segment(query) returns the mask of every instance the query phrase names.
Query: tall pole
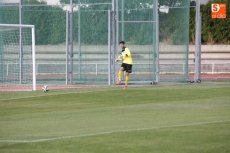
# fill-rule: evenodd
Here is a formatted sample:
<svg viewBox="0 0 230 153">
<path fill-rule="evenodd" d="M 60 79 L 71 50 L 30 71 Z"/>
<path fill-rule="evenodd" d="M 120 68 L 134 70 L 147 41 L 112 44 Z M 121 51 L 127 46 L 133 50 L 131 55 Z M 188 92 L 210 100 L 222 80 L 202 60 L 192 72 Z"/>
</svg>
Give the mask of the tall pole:
<svg viewBox="0 0 230 153">
<path fill-rule="evenodd" d="M 185 61 L 184 59 L 184 63 L 183 66 L 184 80 L 187 81 L 188 81 L 189 77 L 189 73 L 188 71 L 189 67 L 188 69 L 189 65 L 188 67 L 189 61 L 189 37 L 187 37 L 185 41 L 186 43 L 186 48 L 184 56 Z M 190 9 L 189 7 L 187 11 L 186 9 L 186 16 L 189 17 L 189 9 Z M 189 34 L 189 28 L 186 28 L 186 33 Z M 189 22 L 187 22 L 185 26 L 185 27 L 189 27 Z M 190 1 L 185 5 L 190 6 Z"/>
<path fill-rule="evenodd" d="M 23 44 L 22 39 L 22 28 L 20 25 L 19 32 L 19 84 L 22 84 L 23 74 L 23 67 L 22 69 L 23 65 L 23 47 L 22 42 Z M 22 0 L 19 0 L 19 23 L 21 26 L 22 22 Z"/>
<path fill-rule="evenodd" d="M 111 85 L 111 12 L 112 11 L 108 10 L 108 85 Z"/>
<path fill-rule="evenodd" d="M 72 84 L 73 82 L 73 2 L 74 1 L 70 0 L 70 8 L 66 13 L 66 46 L 67 44 L 66 49 L 66 59 L 67 57 L 66 62 L 66 72 L 67 70 L 66 79 L 66 84 Z"/>
<path fill-rule="evenodd" d="M 69 29 L 70 49 L 69 53 L 70 57 L 70 69 L 69 73 L 70 77 L 69 80 L 71 85 L 73 82 L 73 0 L 70 0 L 70 15 L 69 19 L 70 23 L 69 27 L 70 27 Z"/>
<path fill-rule="evenodd" d="M 69 36 L 70 40 L 70 48 L 71 62 L 71 69 L 70 82 L 72 85 L 73 81 L 73 0 L 70 0 L 70 25 L 69 26 L 70 30 L 69 28 L 70 32 L 69 31 L 70 38 Z"/>
<path fill-rule="evenodd" d="M 155 21 L 156 25 L 155 23 L 156 28 L 155 33 L 155 51 L 154 60 L 155 64 L 154 62 L 155 66 L 155 81 L 153 82 L 158 83 L 159 81 L 159 15 L 158 4 L 158 0 L 154 0 L 153 0 L 153 4 L 154 2 L 155 1 Z"/>
<path fill-rule="evenodd" d="M 69 59 L 69 53 L 68 55 L 69 51 L 69 12 L 67 9 L 66 14 L 66 86 L 69 82 L 69 73 L 68 75 L 69 71 L 69 67 L 68 65 Z"/>
<path fill-rule="evenodd" d="M 114 59 L 115 57 L 115 53 L 117 48 L 116 45 L 117 45 L 116 42 L 116 37 L 117 39 L 116 34 L 116 3 L 115 1 L 117 0 L 112 0 L 112 18 L 111 22 L 112 34 L 112 57 L 110 58 Z M 112 79 L 114 85 L 116 80 L 115 67 L 115 63 L 113 59 L 111 63 L 112 75 Z"/>
<path fill-rule="evenodd" d="M 116 46 L 118 44 L 119 40 L 119 7 L 118 0 L 115 0 L 116 4 L 115 5 L 116 10 L 115 8 L 116 12 L 115 15 L 116 29 Z"/>
<path fill-rule="evenodd" d="M 124 19 L 124 0 L 122 0 L 121 5 L 121 20 L 122 20 L 121 24 L 122 38 L 120 39 L 124 40 L 124 21 L 123 23 Z"/>
<path fill-rule="evenodd" d="M 81 4 L 80 6 L 81 1 L 79 0 L 78 1 L 78 78 L 80 81 L 81 77 Z"/>
<path fill-rule="evenodd" d="M 196 0 L 196 28 L 195 49 L 195 70 L 194 81 L 196 82 L 200 82 L 201 80 L 201 21 L 200 4 L 200 0 Z"/>
</svg>

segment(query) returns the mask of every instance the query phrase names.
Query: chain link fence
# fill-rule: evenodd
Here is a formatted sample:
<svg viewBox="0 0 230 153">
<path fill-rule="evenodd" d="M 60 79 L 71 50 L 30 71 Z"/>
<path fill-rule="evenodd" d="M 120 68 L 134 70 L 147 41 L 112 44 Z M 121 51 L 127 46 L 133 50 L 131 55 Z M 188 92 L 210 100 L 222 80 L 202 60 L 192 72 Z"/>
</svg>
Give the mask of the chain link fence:
<svg viewBox="0 0 230 153">
<path fill-rule="evenodd" d="M 62 1 L 62 4 L 53 6 L 48 5 L 44 2 L 32 1 L 28 1 L 24 0 L 21 7 L 22 13 L 22 24 L 30 24 L 35 25 L 36 31 L 36 52 L 37 84 L 63 84 L 68 83 L 68 75 L 72 75 L 72 84 L 107 84 L 108 79 L 115 81 L 117 71 L 121 63 L 115 63 L 114 58 L 120 51 L 117 44 L 119 40 L 125 40 L 133 55 L 133 73 L 131 76 L 131 82 L 150 82 L 155 80 L 159 72 L 159 81 L 186 81 L 188 78 L 188 43 L 189 5 L 189 1 L 180 1 L 172 5 L 163 0 L 159 0 L 159 5 L 157 5 L 155 0 L 147 0 L 143 2 L 142 0 L 98 0 L 95 2 L 84 0 L 73 1 L 73 12 L 68 2 Z M 0 23 L 19 24 L 19 16 L 20 4 L 10 4 L 0 3 Z M 156 17 L 155 7 L 159 7 L 159 23 Z M 159 26 L 159 44 L 157 42 L 157 23 Z M 160 45 L 159 46 L 159 56 L 156 49 L 156 45 Z M 113 33 L 114 24 L 116 24 L 115 30 L 116 34 Z M 1 54 L 4 54 L 4 49 L 1 49 Z M 159 66 L 156 59 L 159 58 Z"/>
</svg>

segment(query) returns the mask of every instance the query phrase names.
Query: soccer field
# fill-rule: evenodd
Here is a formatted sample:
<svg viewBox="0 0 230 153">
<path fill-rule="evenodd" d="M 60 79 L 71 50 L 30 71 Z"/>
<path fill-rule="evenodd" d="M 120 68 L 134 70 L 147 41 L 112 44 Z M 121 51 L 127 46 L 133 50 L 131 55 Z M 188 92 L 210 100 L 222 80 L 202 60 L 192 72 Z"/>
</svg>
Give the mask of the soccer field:
<svg viewBox="0 0 230 153">
<path fill-rule="evenodd" d="M 74 90 L 66 91 L 51 91 L 47 93 L 38 92 L 22 92 L 0 93 L 0 152 L 3 153 L 230 153 L 230 82 L 223 83 L 182 84 L 174 85 L 138 86 L 132 86 L 127 90 L 123 90 L 119 87 L 107 87 L 91 89 Z"/>
</svg>

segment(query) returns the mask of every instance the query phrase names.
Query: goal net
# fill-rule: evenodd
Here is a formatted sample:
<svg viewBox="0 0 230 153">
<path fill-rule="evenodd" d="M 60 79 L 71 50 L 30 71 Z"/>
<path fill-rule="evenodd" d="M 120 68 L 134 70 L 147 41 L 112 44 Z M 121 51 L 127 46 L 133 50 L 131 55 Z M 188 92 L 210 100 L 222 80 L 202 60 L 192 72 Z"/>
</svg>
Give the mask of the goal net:
<svg viewBox="0 0 230 153">
<path fill-rule="evenodd" d="M 10 90 L 26 90 L 24 89 L 32 90 L 36 90 L 36 86 L 35 55 L 35 30 L 34 25 L 27 25 L 7 24 L 0 24 L 0 90 L 5 90 L 3 89 Z"/>
</svg>

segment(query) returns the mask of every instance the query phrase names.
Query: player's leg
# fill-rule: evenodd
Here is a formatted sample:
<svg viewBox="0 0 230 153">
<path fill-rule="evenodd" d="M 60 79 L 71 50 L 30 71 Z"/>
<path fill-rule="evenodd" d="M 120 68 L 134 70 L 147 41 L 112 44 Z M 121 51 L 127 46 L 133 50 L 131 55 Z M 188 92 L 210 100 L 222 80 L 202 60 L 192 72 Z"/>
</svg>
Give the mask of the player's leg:
<svg viewBox="0 0 230 153">
<path fill-rule="evenodd" d="M 124 89 L 127 89 L 128 84 L 130 76 L 130 73 L 132 73 L 132 65 L 127 65 L 127 67 L 125 79 L 125 84 Z"/>
<path fill-rule="evenodd" d="M 128 85 L 129 79 L 129 72 L 126 72 L 125 80 L 125 84 L 124 89 L 126 89 Z"/>
<path fill-rule="evenodd" d="M 116 85 L 121 85 L 122 75 L 123 75 L 124 67 L 122 65 L 124 64 L 122 64 L 118 72 L 118 83 L 117 81 Z"/>
</svg>

